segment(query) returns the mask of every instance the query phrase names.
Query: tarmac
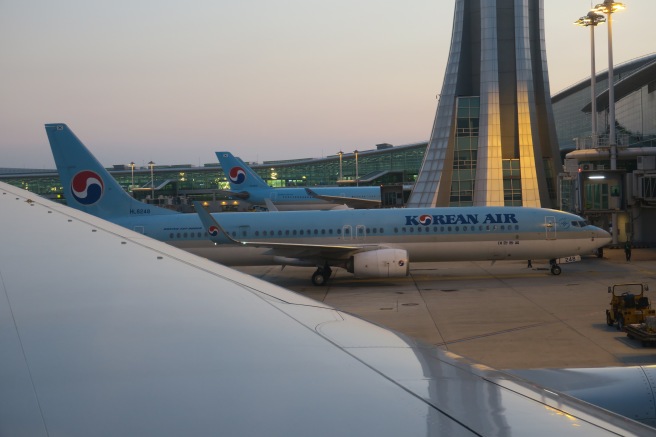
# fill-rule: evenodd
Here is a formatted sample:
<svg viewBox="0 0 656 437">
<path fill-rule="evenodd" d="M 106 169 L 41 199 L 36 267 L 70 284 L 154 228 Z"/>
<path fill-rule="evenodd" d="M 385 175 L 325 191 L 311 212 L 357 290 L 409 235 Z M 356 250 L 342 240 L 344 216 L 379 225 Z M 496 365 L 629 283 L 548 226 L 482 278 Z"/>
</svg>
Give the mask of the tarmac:
<svg viewBox="0 0 656 437">
<path fill-rule="evenodd" d="M 533 268 L 527 268 L 527 261 L 411 263 L 409 276 L 404 278 L 382 279 L 356 279 L 344 270 L 336 269 L 327 285 L 318 287 L 311 284 L 312 269 L 297 267 L 243 267 L 239 270 L 294 291 L 365 319 L 465 357 L 475 362 L 502 369 L 607 367 L 656 364 L 656 347 L 646 347 L 606 323 L 605 311 L 609 306 L 608 286 L 620 283 L 646 282 L 652 289 L 646 293 L 656 309 L 656 248 L 633 249 L 631 262 L 627 262 L 622 249 L 605 249 L 603 259 L 588 255 L 579 262 L 562 264 L 562 275 L 551 275 L 547 260 L 533 260 Z"/>
</svg>

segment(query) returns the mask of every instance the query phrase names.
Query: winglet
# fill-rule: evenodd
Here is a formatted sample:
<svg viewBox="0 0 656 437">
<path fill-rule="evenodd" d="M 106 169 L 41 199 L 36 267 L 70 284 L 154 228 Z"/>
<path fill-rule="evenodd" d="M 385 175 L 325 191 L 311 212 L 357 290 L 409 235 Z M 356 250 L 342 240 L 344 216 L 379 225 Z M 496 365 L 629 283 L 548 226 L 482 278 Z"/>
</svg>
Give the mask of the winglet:
<svg viewBox="0 0 656 437">
<path fill-rule="evenodd" d="M 203 226 L 210 237 L 210 240 L 216 244 L 224 244 L 227 242 L 220 236 L 222 235 L 231 242 L 237 244 L 242 244 L 242 242 L 233 238 L 229 233 L 224 230 L 216 220 L 206 209 L 200 202 L 194 200 L 193 204 L 195 209 L 198 214 Z"/>
<path fill-rule="evenodd" d="M 305 187 L 305 190 L 307 194 L 311 197 L 316 198 L 320 198 L 318 194 L 314 191 L 309 188 Z"/>
<path fill-rule="evenodd" d="M 264 200 L 266 206 L 269 212 L 276 212 L 280 211 L 278 209 L 271 200 L 270 198 L 266 197 Z"/>
</svg>

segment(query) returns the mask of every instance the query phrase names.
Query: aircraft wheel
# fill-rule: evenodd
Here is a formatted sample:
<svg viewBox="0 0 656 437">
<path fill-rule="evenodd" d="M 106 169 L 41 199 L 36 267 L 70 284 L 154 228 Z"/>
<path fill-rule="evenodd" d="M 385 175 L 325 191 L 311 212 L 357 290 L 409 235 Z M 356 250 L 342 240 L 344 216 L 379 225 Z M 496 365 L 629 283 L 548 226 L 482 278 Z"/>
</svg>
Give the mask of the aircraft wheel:
<svg viewBox="0 0 656 437">
<path fill-rule="evenodd" d="M 324 273 L 322 270 L 318 270 L 313 273 L 312 278 L 312 283 L 316 286 L 322 286 L 326 284 L 328 278 Z"/>
<path fill-rule="evenodd" d="M 560 267 L 558 265 L 554 264 L 551 268 L 551 273 L 554 275 L 560 275 L 562 271 Z"/>
</svg>

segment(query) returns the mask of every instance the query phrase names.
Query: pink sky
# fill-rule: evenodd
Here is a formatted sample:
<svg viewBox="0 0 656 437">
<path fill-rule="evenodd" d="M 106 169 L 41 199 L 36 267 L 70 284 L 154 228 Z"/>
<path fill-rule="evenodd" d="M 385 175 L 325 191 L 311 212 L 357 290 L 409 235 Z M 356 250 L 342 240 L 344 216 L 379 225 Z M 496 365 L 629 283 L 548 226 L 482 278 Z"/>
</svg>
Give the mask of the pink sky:
<svg viewBox="0 0 656 437">
<path fill-rule="evenodd" d="M 101 3 L 67 0 L 54 3 L 38 0 L 30 2 L 0 2 L 0 152 L 0 167 L 54 168 L 43 125 L 52 122 L 66 122 L 104 165 L 154 161 L 162 164 L 215 162 L 215 150 L 230 150 L 248 161 L 327 156 L 340 151 L 367 150 L 382 142 L 398 145 L 428 140 L 449 50 L 454 1 L 444 0 L 374 0 L 317 2 L 304 0 L 193 1 L 188 2 L 132 0 Z M 587 77 L 590 72 L 589 31 L 571 23 L 591 8 L 588 0 L 544 0 L 547 52 L 552 94 Z M 654 0 L 628 1 L 626 10 L 613 16 L 614 58 L 616 64 L 655 52 L 656 31 L 649 21 L 656 11 Z M 597 70 L 607 69 L 607 29 L 603 24 L 597 31 Z"/>
</svg>

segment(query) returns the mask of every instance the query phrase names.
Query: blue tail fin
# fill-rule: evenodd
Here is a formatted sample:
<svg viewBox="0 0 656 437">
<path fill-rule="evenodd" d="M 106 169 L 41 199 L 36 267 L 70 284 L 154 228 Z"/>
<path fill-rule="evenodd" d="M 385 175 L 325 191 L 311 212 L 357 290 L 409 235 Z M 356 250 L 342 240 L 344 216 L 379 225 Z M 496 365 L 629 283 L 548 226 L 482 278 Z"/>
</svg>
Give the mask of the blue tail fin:
<svg viewBox="0 0 656 437">
<path fill-rule="evenodd" d="M 147 215 L 176 214 L 176 212 L 138 201 L 130 196 L 105 169 L 66 125 L 62 123 L 45 124 L 46 131 L 64 191 L 65 197 L 69 206 L 99 217 L 110 220 L 124 216 Z"/>
<path fill-rule="evenodd" d="M 229 152 L 215 152 L 223 170 L 227 177 L 232 190 L 246 190 L 255 188 L 266 189 L 272 189 L 266 182 L 245 163 L 240 159 L 235 157 Z"/>
</svg>

